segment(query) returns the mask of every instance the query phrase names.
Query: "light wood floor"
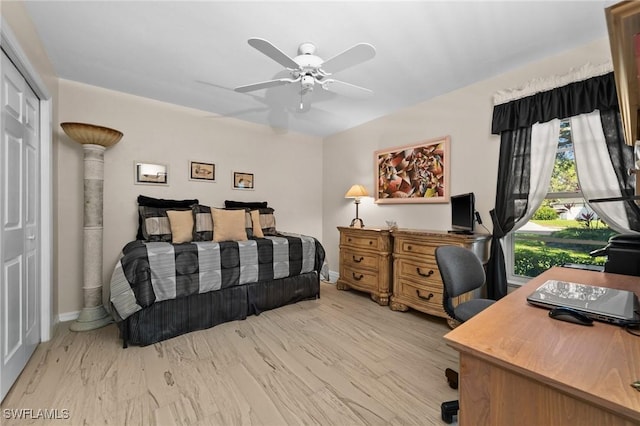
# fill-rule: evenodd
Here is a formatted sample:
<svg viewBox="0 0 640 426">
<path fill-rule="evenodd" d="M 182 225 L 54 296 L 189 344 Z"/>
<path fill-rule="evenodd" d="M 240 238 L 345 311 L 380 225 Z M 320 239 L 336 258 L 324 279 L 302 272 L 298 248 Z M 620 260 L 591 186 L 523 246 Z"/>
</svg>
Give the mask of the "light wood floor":
<svg viewBox="0 0 640 426">
<path fill-rule="evenodd" d="M 416 312 L 394 312 L 371 301 L 366 294 L 349 291 L 338 291 L 334 285 L 322 283 L 320 300 L 302 302 L 202 331 L 198 331 L 150 346 L 122 349 L 115 324 L 90 332 L 75 333 L 68 330 L 68 323 L 59 324 L 52 340 L 40 346 L 0 407 L 0 424 L 145 425 L 384 425 L 389 424 L 440 425 L 440 403 L 457 397 L 457 391 L 448 388 L 443 372 L 446 367 L 458 368 L 457 352 L 445 345 L 442 337 L 448 330 L 445 321 Z M 9 409 L 57 409 L 60 415 L 66 409 L 70 418 L 48 422 L 42 419 L 22 420 L 6 419 Z"/>
</svg>

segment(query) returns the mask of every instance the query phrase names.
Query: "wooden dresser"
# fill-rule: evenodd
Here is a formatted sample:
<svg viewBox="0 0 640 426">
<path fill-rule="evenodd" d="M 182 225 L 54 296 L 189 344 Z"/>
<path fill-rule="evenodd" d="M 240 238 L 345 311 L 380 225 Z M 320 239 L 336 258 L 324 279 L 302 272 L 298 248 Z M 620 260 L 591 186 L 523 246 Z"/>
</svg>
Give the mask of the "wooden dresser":
<svg viewBox="0 0 640 426">
<path fill-rule="evenodd" d="M 339 278 L 336 285 L 339 290 L 353 289 L 370 293 L 372 299 L 381 305 L 388 305 L 391 292 L 392 249 L 393 245 L 389 229 L 338 227 L 340 234 Z"/>
<path fill-rule="evenodd" d="M 429 314 L 449 319 L 443 308 L 443 285 L 435 258 L 435 250 L 438 246 L 447 245 L 462 246 L 473 250 L 484 263 L 488 261 L 490 236 L 486 234 L 451 234 L 444 231 L 438 231 L 403 229 L 393 230 L 394 243 L 393 260 L 393 288 L 390 306 L 392 310 L 401 311 L 406 311 L 410 308 Z M 469 299 L 475 295 L 465 294 L 458 297 L 458 303 Z"/>
</svg>

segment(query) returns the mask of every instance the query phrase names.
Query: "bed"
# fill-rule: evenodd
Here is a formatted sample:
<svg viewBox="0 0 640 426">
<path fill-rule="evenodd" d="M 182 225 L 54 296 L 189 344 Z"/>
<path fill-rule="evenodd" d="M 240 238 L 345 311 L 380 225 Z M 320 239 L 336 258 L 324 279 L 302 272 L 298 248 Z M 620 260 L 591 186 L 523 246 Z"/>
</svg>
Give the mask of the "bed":
<svg viewBox="0 0 640 426">
<path fill-rule="evenodd" d="M 140 224 L 137 239 L 126 244 L 112 274 L 110 285 L 111 312 L 119 327 L 124 348 L 131 344 L 145 346 L 189 332 L 208 328 L 225 322 L 244 319 L 248 316 L 289 304 L 320 297 L 320 276 L 326 267 L 324 247 L 311 236 L 276 231 L 273 210 L 260 203 L 259 207 L 253 204 L 236 206 L 227 201 L 224 211 L 236 210 L 235 217 L 241 218 L 245 233 L 227 235 L 229 225 L 215 214 L 229 214 L 198 204 L 198 200 L 163 200 L 162 207 L 150 207 L 143 204 L 154 203 L 145 198 L 139 198 Z M 172 215 L 177 210 L 186 220 L 191 213 L 192 221 L 186 223 L 193 231 L 184 231 L 186 242 L 176 237 L 180 232 Z"/>
</svg>

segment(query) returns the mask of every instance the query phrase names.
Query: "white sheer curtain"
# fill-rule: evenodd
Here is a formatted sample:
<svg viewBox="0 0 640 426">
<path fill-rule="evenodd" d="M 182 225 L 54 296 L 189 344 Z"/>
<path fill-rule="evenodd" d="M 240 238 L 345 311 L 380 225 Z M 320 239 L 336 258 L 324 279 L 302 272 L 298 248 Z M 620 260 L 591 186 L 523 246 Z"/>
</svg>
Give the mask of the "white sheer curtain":
<svg viewBox="0 0 640 426">
<path fill-rule="evenodd" d="M 513 231 L 518 229 L 528 222 L 535 212 L 541 205 L 548 191 L 555 160 L 557 150 L 560 127 L 560 119 L 555 119 L 545 123 L 537 123 L 532 126 L 531 135 L 530 178 L 530 189 L 527 208 L 525 215 L 514 225 Z"/>
<path fill-rule="evenodd" d="M 596 110 L 590 113 L 571 117 L 571 127 L 578 180 L 585 200 L 599 198 L 618 197 L 622 195 L 615 172 L 611 163 L 600 118 L 600 112 Z M 631 233 L 628 218 L 623 201 L 601 203 L 588 203 L 595 213 L 613 229 L 619 233 Z"/>
</svg>

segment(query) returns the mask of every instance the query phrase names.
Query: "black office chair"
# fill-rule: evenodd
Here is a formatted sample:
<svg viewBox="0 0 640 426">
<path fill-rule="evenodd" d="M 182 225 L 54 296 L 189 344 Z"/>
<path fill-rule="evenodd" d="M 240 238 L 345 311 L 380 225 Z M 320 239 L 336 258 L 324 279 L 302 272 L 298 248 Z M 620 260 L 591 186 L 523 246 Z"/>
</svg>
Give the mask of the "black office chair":
<svg viewBox="0 0 640 426">
<path fill-rule="evenodd" d="M 447 314 L 453 319 L 460 322 L 465 322 L 494 303 L 495 300 L 475 298 L 453 306 L 453 299 L 467 292 L 478 289 L 485 283 L 485 271 L 482 263 L 475 253 L 466 248 L 457 246 L 440 246 L 435 251 L 435 257 L 443 283 L 443 307 Z M 441 414 L 442 420 L 449 424 L 453 421 L 453 417 L 459 411 L 459 402 L 455 400 L 441 403 Z M 451 388 L 457 389 L 458 381 L 458 373 L 450 369 L 446 369 L 445 375 Z"/>
</svg>

